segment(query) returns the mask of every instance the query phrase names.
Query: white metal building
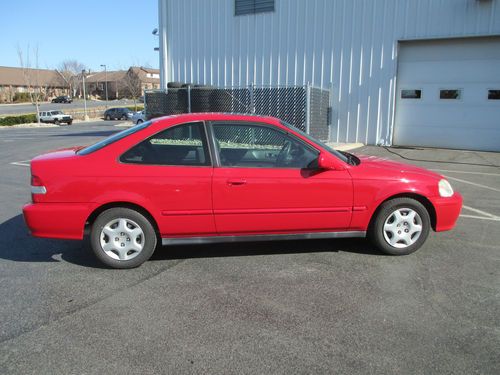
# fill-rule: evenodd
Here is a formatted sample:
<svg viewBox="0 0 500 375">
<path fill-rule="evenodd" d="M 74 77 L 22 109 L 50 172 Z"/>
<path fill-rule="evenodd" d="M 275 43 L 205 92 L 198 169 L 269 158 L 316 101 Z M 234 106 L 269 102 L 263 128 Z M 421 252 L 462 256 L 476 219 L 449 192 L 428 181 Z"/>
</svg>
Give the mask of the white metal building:
<svg viewBox="0 0 500 375">
<path fill-rule="evenodd" d="M 159 0 L 161 71 L 166 80 L 219 85 L 301 85 L 309 83 L 315 86 L 331 89 L 332 123 L 330 127 L 330 140 L 340 142 L 361 142 L 369 144 L 426 146 L 500 151 L 500 0 Z"/>
</svg>

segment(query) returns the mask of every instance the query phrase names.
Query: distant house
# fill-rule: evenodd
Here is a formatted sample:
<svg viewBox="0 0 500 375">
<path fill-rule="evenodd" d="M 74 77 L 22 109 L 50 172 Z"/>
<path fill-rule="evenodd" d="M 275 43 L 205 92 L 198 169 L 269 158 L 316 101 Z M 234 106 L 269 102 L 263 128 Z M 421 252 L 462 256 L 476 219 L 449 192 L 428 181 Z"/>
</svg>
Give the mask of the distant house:
<svg viewBox="0 0 500 375">
<path fill-rule="evenodd" d="M 145 90 L 150 89 L 158 89 L 160 85 L 159 74 L 159 70 L 141 67 L 131 67 L 127 70 L 109 71 L 102 71 L 90 74 L 86 78 L 86 91 L 92 96 L 104 99 L 106 94 L 106 83 L 107 81 L 108 99 L 114 99 L 126 97 L 140 97 Z"/>
<path fill-rule="evenodd" d="M 0 102 L 5 103 L 13 102 L 17 93 L 26 93 L 33 89 L 36 92 L 41 92 L 44 100 L 60 95 L 68 94 L 69 86 L 62 76 L 57 70 L 37 69 L 26 69 L 15 67 L 8 67 L 0 66 Z"/>
<path fill-rule="evenodd" d="M 129 72 L 131 71 L 138 76 L 141 83 L 141 87 L 142 91 L 150 89 L 160 89 L 160 78 L 159 69 L 154 69 L 142 67 L 130 67 Z"/>
</svg>

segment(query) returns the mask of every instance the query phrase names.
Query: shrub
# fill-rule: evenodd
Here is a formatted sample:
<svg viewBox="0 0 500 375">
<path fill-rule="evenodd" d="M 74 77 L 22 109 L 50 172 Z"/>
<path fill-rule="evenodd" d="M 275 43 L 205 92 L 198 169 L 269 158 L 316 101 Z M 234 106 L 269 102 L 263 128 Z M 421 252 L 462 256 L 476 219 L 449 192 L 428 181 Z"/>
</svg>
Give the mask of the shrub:
<svg viewBox="0 0 500 375">
<path fill-rule="evenodd" d="M 127 106 L 126 108 L 130 109 L 132 111 L 140 111 L 144 110 L 144 105 L 137 105 L 137 107 L 133 106 Z"/>
<path fill-rule="evenodd" d="M 31 114 L 18 115 L 14 116 L 9 116 L 1 118 L 0 119 L 0 126 L 8 126 L 27 123 L 32 123 L 37 122 L 37 118 L 35 113 L 31 113 Z"/>
<path fill-rule="evenodd" d="M 31 102 L 31 97 L 29 92 L 16 92 L 13 97 L 13 102 L 19 102 L 17 103 L 24 102 Z M 45 100 L 45 95 L 43 94 L 39 94 L 38 92 L 39 97 L 39 101 L 41 101 Z"/>
</svg>

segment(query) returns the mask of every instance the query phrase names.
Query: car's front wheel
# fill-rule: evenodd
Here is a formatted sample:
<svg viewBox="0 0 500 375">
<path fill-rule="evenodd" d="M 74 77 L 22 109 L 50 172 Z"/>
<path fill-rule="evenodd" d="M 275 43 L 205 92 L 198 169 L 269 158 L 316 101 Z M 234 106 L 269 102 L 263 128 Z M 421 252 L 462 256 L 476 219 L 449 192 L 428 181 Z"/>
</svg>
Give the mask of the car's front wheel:
<svg viewBox="0 0 500 375">
<path fill-rule="evenodd" d="M 429 214 L 427 210 L 421 203 L 414 199 L 404 197 L 392 199 L 382 204 L 370 226 L 368 235 L 373 244 L 384 253 L 392 255 L 404 255 L 412 253 L 421 247 L 427 238 L 431 227 L 431 223 Z"/>
<path fill-rule="evenodd" d="M 60 125 L 60 121 L 57 119 L 55 119 L 54 124 L 56 125 Z"/>
<path fill-rule="evenodd" d="M 101 213 L 94 222 L 92 226 L 90 238 L 91 245 L 94 252 L 98 259 L 108 266 L 115 268 L 133 268 L 139 266 L 150 258 L 156 248 L 157 242 L 157 238 L 156 233 L 152 224 L 145 216 L 138 212 L 128 208 L 119 207 L 109 209 Z"/>
<path fill-rule="evenodd" d="M 144 121 L 142 119 L 138 119 L 136 123 L 137 125 L 142 123 Z"/>
<path fill-rule="evenodd" d="M 111 119 L 110 115 L 106 115 L 105 118 L 105 120 L 110 121 Z"/>
</svg>

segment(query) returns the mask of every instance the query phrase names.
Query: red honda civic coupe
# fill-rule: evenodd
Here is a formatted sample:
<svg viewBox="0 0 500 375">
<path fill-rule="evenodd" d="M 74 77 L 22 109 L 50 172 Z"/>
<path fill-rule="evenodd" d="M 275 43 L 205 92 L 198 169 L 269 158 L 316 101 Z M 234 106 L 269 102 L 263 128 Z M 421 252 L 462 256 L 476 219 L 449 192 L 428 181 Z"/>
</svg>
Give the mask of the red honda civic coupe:
<svg viewBox="0 0 500 375">
<path fill-rule="evenodd" d="M 265 240 L 358 237 L 368 236 L 376 247 L 385 253 L 395 255 L 409 254 L 423 245 L 431 229 L 444 232 L 453 228 L 461 210 L 462 198 L 442 176 L 421 168 L 373 157 L 359 156 L 334 150 L 292 126 L 275 118 L 247 115 L 204 113 L 173 116 L 145 122 L 115 134 L 90 146 L 65 149 L 38 156 L 31 161 L 31 181 L 32 203 L 25 205 L 23 211 L 26 222 L 33 236 L 66 239 L 81 239 L 88 233 L 94 253 L 106 265 L 117 268 L 130 268 L 138 266 L 150 258 L 158 244 L 192 244 Z"/>
</svg>

